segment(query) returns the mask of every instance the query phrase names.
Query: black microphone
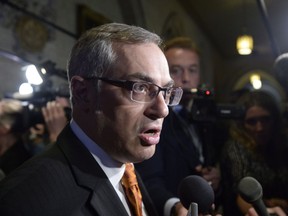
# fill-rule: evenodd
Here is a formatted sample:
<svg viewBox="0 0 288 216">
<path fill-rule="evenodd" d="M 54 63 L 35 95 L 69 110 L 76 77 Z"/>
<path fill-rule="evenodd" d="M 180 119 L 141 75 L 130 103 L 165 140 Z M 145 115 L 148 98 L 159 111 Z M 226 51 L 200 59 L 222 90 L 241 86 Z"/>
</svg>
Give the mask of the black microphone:
<svg viewBox="0 0 288 216">
<path fill-rule="evenodd" d="M 286 92 L 287 94 L 288 92 L 288 84 L 287 79 L 288 81 L 288 53 L 284 53 L 280 55 L 276 58 L 276 59 L 273 66 L 273 72 L 277 80 L 282 86 Z"/>
<path fill-rule="evenodd" d="M 262 188 L 261 184 L 254 178 L 249 176 L 247 177 L 242 178 L 238 185 L 238 191 L 241 197 L 247 202 L 251 204 L 255 209 L 259 216 L 269 216 L 269 215 L 262 199 L 263 191 L 262 193 Z"/>
<path fill-rule="evenodd" d="M 183 206 L 187 209 L 189 209 L 190 205 L 195 209 L 198 204 L 198 209 L 196 210 L 197 212 L 199 208 L 199 213 L 203 214 L 208 213 L 212 206 L 214 202 L 214 192 L 212 188 L 204 178 L 200 176 L 195 175 L 191 175 L 183 179 L 180 183 L 178 188 L 178 192 L 180 200 Z M 197 204 L 196 206 L 195 208 L 195 204 Z"/>
</svg>

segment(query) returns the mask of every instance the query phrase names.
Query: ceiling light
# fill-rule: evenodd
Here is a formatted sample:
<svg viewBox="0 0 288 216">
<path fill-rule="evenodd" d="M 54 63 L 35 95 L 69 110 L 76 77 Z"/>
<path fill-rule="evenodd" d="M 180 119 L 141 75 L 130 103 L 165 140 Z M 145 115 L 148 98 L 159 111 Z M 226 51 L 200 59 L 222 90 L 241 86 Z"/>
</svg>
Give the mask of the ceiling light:
<svg viewBox="0 0 288 216">
<path fill-rule="evenodd" d="M 248 35 L 244 34 L 246 35 L 242 35 L 237 38 L 237 44 L 236 44 L 238 52 L 241 55 L 248 55 L 252 53 L 253 47 L 253 40 L 252 36 Z"/>
<path fill-rule="evenodd" d="M 262 83 L 260 75 L 256 74 L 254 74 L 250 76 L 250 82 L 252 85 L 254 89 L 260 89 L 262 87 Z"/>
</svg>

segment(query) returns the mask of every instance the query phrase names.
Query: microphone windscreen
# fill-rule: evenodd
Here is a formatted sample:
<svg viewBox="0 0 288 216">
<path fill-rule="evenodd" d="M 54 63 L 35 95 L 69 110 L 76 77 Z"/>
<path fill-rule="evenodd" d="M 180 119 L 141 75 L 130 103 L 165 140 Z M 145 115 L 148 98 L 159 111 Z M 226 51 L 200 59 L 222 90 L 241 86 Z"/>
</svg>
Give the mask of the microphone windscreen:
<svg viewBox="0 0 288 216">
<path fill-rule="evenodd" d="M 288 53 L 284 53 L 280 55 L 276 58 L 276 59 L 274 63 L 274 68 L 273 73 L 274 71 L 275 76 L 278 81 L 283 87 L 286 92 L 288 92 Z"/>
<path fill-rule="evenodd" d="M 252 203 L 262 198 L 263 192 L 261 184 L 254 178 L 249 176 L 247 177 L 242 178 L 238 185 L 238 190 L 240 195 L 246 202 L 251 203 Z"/>
<path fill-rule="evenodd" d="M 252 204 L 259 216 L 269 216 L 269 213 L 268 213 L 265 205 L 262 199 L 263 192 L 261 184 L 255 179 L 252 177 L 248 177 L 250 176 L 242 178 L 238 185 L 238 190 L 241 197 L 247 202 L 251 204 Z"/>
<path fill-rule="evenodd" d="M 284 76 L 286 75 L 287 77 L 288 63 L 288 53 L 284 53 L 280 55 L 275 59 L 274 65 L 274 69 L 277 74 L 277 75 Z"/>
<path fill-rule="evenodd" d="M 198 204 L 198 209 L 199 213 L 206 213 L 211 209 L 212 205 L 214 202 L 214 192 L 212 188 L 204 178 L 200 176 L 192 175 L 183 179 L 180 183 L 178 188 L 178 192 L 180 200 L 183 205 L 186 209 L 189 209 L 190 204 L 193 202 Z"/>
</svg>

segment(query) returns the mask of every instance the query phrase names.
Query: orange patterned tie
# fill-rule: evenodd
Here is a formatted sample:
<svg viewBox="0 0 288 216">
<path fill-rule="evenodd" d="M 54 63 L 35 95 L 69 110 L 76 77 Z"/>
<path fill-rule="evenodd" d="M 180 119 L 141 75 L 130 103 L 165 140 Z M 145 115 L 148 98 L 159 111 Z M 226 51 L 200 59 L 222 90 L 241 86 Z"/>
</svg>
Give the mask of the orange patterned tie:
<svg viewBox="0 0 288 216">
<path fill-rule="evenodd" d="M 142 216 L 142 197 L 138 184 L 136 177 L 135 171 L 134 170 L 134 166 L 130 163 L 128 163 L 124 165 L 126 165 L 125 172 L 122 178 L 122 184 L 124 187 L 125 193 L 129 201 L 130 205 L 129 205 L 131 210 L 135 216 Z"/>
</svg>

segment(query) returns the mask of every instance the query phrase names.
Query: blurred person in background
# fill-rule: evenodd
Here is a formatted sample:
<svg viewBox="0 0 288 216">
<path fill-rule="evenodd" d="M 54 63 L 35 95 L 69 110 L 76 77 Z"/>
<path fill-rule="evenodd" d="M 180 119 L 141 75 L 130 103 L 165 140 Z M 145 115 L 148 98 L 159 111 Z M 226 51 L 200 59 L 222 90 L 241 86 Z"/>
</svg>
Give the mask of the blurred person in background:
<svg viewBox="0 0 288 216">
<path fill-rule="evenodd" d="M 236 106 L 243 106 L 244 110 L 243 118 L 231 121 L 230 136 L 223 149 L 221 166 L 222 174 L 223 196 L 223 205 L 224 215 L 229 215 L 238 216 L 247 214 L 255 211 L 252 206 L 243 200 L 239 195 L 237 191 L 237 187 L 241 179 L 247 176 L 253 177 L 262 185 L 263 191 L 263 200 L 270 213 L 278 213 L 278 215 L 286 215 L 288 211 L 288 145 L 287 134 L 283 125 L 283 120 L 280 106 L 268 92 L 259 91 L 244 93 L 238 100 Z"/>
<path fill-rule="evenodd" d="M 25 109 L 21 100 L 6 98 L 0 101 L 0 169 L 3 177 L 11 172 L 29 158 L 47 149 L 56 142 L 56 138 L 68 122 L 68 117 L 66 112 L 65 114 L 65 108 L 70 107 L 68 99 L 59 97 L 56 97 L 55 100 L 47 102 L 45 106 L 43 106 L 39 112 L 39 115 L 42 115 L 42 123 L 38 123 L 31 127 L 33 120 L 30 111 Z"/>
<path fill-rule="evenodd" d="M 32 156 L 28 145 L 24 141 L 23 137 L 26 130 L 22 124 L 23 113 L 23 109 L 21 101 L 13 99 L 2 99 L 0 102 L 0 171 L 1 169 L 0 180 Z"/>
</svg>

